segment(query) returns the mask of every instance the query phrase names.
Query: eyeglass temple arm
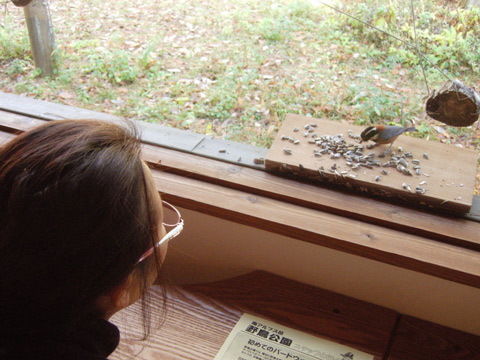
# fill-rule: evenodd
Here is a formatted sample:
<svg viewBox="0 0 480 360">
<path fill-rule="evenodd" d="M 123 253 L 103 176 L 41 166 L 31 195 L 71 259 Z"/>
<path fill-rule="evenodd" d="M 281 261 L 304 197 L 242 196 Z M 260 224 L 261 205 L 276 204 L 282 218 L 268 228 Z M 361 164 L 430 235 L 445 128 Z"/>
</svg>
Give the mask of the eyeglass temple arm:
<svg viewBox="0 0 480 360">
<path fill-rule="evenodd" d="M 182 231 L 184 226 L 184 222 L 183 219 L 181 219 L 178 225 L 168 233 L 165 237 L 166 240 L 170 240 L 174 238 L 179 235 Z M 155 245 L 158 247 L 162 245 L 165 241 L 164 239 L 164 241 L 161 241 Z"/>
</svg>

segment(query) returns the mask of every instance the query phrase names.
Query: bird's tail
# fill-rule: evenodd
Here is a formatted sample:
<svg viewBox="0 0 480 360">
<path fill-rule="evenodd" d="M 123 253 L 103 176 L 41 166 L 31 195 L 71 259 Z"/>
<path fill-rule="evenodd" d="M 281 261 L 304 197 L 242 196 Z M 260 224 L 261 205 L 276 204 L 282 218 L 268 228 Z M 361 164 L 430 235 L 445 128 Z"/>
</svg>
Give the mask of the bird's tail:
<svg viewBox="0 0 480 360">
<path fill-rule="evenodd" d="M 409 127 L 405 129 L 404 132 L 408 132 L 419 131 L 414 127 Z"/>
</svg>

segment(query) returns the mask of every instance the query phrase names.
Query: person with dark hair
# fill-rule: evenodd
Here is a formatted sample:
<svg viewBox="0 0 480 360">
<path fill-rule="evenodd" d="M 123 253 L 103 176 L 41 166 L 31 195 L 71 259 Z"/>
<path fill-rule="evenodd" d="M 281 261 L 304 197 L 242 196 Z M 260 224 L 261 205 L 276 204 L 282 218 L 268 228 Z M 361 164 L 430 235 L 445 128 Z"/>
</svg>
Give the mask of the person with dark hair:
<svg viewBox="0 0 480 360">
<path fill-rule="evenodd" d="M 134 126 L 120 126 L 112 123 L 90 120 L 53 121 L 18 136 L 0 148 L 0 359 L 82 359 L 106 359 L 119 344 L 119 330 L 107 320 L 115 313 L 143 297 L 158 275 L 167 250 L 167 242 L 183 229 L 183 221 L 175 208 L 161 199 L 156 189 L 152 174 L 140 157 L 140 144 Z"/>
</svg>

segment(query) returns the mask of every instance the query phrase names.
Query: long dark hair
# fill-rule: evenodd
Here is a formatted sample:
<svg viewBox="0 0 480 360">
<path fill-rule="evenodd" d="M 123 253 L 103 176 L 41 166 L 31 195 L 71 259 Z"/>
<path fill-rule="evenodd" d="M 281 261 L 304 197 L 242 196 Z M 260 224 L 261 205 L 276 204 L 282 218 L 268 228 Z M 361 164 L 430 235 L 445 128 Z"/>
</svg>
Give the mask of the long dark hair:
<svg viewBox="0 0 480 360">
<path fill-rule="evenodd" d="M 0 333 L 22 332 L 69 331 L 86 318 L 101 315 L 96 313 L 95 302 L 99 297 L 118 286 L 136 267 L 144 277 L 158 259 L 156 255 L 136 266 L 137 259 L 157 241 L 157 219 L 150 203 L 140 156 L 140 144 L 134 126 L 121 126 L 106 122 L 86 120 L 51 122 L 18 136 L 0 148 Z"/>
</svg>

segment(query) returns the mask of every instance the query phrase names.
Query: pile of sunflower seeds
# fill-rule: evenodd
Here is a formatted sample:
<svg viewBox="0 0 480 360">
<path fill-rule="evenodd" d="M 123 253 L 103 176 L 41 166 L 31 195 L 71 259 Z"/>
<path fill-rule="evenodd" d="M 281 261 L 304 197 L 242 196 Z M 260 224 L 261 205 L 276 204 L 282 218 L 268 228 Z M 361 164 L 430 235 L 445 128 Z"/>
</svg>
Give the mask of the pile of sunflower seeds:
<svg viewBox="0 0 480 360">
<path fill-rule="evenodd" d="M 348 174 L 349 170 L 358 171 L 363 168 L 371 169 L 376 168 L 382 168 L 381 172 L 383 176 L 389 174 L 388 168 L 393 168 L 406 176 L 421 175 L 420 159 L 415 159 L 411 152 L 406 152 L 400 147 L 388 154 L 381 154 L 376 157 L 374 151 L 366 152 L 376 145 L 362 145 L 360 135 L 354 134 L 352 130 L 348 130 L 348 136 L 352 141 L 347 141 L 343 134 L 318 136 L 315 132 L 316 123 L 305 125 L 304 137 L 308 137 L 308 143 L 317 146 L 313 151 L 315 157 L 329 156 L 332 160 L 344 158 L 349 169 L 339 172 L 336 163 L 327 171 L 343 177 L 348 176 L 355 179 L 357 176 L 353 174 Z M 297 146 L 301 141 L 290 136 L 283 135 L 281 139 L 289 142 Z M 427 182 L 421 182 L 415 189 L 416 193 L 422 194 L 426 191 L 423 186 Z M 401 187 L 407 191 L 411 191 L 411 186 L 404 182 Z M 293 151 L 291 148 L 285 147 L 283 150 L 285 154 L 291 155 Z M 381 176 L 376 176 L 374 181 L 378 182 L 381 180 Z M 423 158 L 428 160 L 428 154 L 424 153 Z M 300 130 L 297 126 L 293 131 L 296 133 Z M 323 174 L 324 169 L 322 168 L 318 170 Z M 423 175 L 427 177 L 430 176 L 425 173 Z M 390 159 L 384 159 L 389 155 Z"/>
</svg>

